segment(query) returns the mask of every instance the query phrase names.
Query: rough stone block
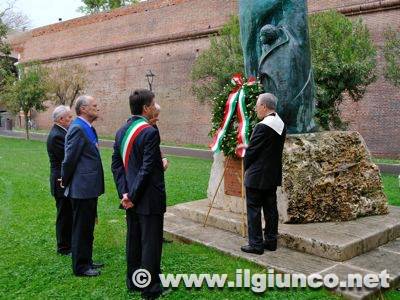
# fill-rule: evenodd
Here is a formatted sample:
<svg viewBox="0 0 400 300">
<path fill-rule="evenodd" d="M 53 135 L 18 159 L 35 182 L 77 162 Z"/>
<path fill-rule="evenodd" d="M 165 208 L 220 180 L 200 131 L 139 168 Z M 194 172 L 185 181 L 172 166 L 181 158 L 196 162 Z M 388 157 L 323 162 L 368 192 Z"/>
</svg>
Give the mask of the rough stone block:
<svg viewBox="0 0 400 300">
<path fill-rule="evenodd" d="M 370 154 L 361 135 L 356 132 L 335 131 L 337 132 L 323 132 L 308 134 L 288 135 L 285 145 L 283 159 L 283 180 L 282 187 L 278 188 L 278 206 L 281 222 L 286 223 L 304 223 L 347 221 L 366 216 L 388 214 L 388 206 L 387 199 L 384 193 L 379 168 L 372 162 Z M 222 180 L 218 192 L 217 189 L 224 171 L 224 158 L 222 154 L 215 154 L 209 182 L 208 197 L 211 201 L 216 193 L 215 201 L 212 206 L 231 212 L 242 213 L 244 202 L 240 197 L 231 196 L 223 192 L 227 190 L 225 185 L 230 184 L 232 180 Z"/>
<path fill-rule="evenodd" d="M 324 132 L 308 134 L 289 135 L 285 144 L 283 172 L 284 176 L 282 187 L 279 194 L 280 214 L 283 222 L 292 223 L 299 223 L 354 220 L 358 217 L 387 214 L 388 210 L 387 198 L 383 192 L 381 178 L 378 167 L 372 162 L 370 154 L 363 139 L 358 132 L 338 132 Z"/>
</svg>

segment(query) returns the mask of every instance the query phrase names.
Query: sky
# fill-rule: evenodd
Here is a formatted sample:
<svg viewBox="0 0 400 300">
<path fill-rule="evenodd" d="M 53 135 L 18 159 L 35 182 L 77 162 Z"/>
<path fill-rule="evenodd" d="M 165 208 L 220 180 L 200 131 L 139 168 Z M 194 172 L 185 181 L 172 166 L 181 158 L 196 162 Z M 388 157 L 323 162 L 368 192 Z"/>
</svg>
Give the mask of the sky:
<svg viewBox="0 0 400 300">
<path fill-rule="evenodd" d="M 62 18 L 63 21 L 81 16 L 84 14 L 77 12 L 78 7 L 82 5 L 81 0 L 16 0 L 15 6 L 15 10 L 17 10 L 28 16 L 31 22 L 30 29 L 50 24 L 57 23 L 59 18 Z M 0 8 L 5 6 L 9 1 L 15 1 L 13 0 L 0 0 Z"/>
</svg>

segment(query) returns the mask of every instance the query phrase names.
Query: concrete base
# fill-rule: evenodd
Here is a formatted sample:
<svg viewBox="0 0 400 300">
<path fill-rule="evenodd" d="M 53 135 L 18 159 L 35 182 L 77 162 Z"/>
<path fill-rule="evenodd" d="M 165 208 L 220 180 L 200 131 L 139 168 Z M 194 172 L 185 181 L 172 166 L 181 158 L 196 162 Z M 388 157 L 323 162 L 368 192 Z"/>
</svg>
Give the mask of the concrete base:
<svg viewBox="0 0 400 300">
<path fill-rule="evenodd" d="M 202 222 L 194 221 L 193 217 L 197 217 L 199 221 L 204 221 L 200 214 L 195 212 L 202 206 L 207 209 L 207 201 L 196 201 L 195 202 L 169 207 L 165 216 L 164 231 L 170 236 L 183 241 L 200 243 L 235 257 L 239 257 L 253 262 L 264 267 L 274 269 L 276 273 L 300 273 L 308 275 L 315 273 L 325 274 L 333 273 L 339 276 L 340 280 L 344 280 L 348 274 L 370 274 L 379 273 L 386 269 L 390 276 L 390 284 L 392 288 L 398 286 L 400 282 L 400 239 L 388 243 L 369 252 L 345 261 L 340 262 L 279 246 L 276 252 L 268 252 L 261 255 L 248 254 L 240 251 L 240 246 L 247 244 L 247 239 L 242 237 L 233 231 L 224 230 L 210 226 L 203 227 Z M 381 289 L 360 289 L 338 288 L 332 292 L 338 293 L 348 299 L 375 299 L 381 293 Z M 236 232 L 241 232 L 241 221 L 236 218 L 232 219 L 226 215 L 216 218 L 219 211 L 215 212 L 209 218 L 210 223 L 218 220 L 222 223 L 228 223 L 231 229 L 236 228 Z M 364 225 L 364 230 L 374 231 L 376 227 L 386 227 L 388 219 L 377 220 L 376 217 L 368 217 L 376 219 L 370 223 Z M 400 209 L 392 208 L 390 215 L 397 214 L 397 221 Z M 317 228 L 320 224 L 308 224 Z M 341 231 L 337 226 L 331 229 Z M 281 233 L 286 225 L 281 225 Z M 331 225 L 343 225 L 349 222 Z M 328 235 L 333 235 L 332 230 Z M 362 240 L 358 236 L 356 240 Z M 397 234 L 399 228 L 397 225 Z M 362 227 L 361 223 L 358 228 Z"/>
<path fill-rule="evenodd" d="M 372 250 L 395 239 L 400 237 L 400 207 L 390 206 L 390 213 L 386 215 L 366 217 L 351 221 L 337 223 L 331 222 L 323 223 L 301 224 L 279 224 L 279 244 L 285 247 L 336 261 L 344 261 Z M 213 208 L 207 220 L 207 225 L 238 234 L 243 236 L 243 232 L 247 234 L 247 228 L 243 228 L 243 224 L 246 224 L 246 216 L 241 214 L 229 212 L 221 209 Z M 174 210 L 184 217 L 199 223 L 203 223 L 209 207 L 209 201 L 206 199 L 182 204 L 174 206 Z"/>
</svg>

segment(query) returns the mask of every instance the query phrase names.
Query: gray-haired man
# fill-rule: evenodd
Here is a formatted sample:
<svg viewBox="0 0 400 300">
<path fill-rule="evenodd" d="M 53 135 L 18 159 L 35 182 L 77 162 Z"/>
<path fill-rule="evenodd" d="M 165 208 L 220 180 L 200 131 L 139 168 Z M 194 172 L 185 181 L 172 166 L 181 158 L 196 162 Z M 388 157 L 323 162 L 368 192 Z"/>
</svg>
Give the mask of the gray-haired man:
<svg viewBox="0 0 400 300">
<path fill-rule="evenodd" d="M 259 95 L 256 106 L 257 117 L 262 121 L 254 127 L 249 146 L 244 157 L 245 180 L 247 211 L 249 244 L 240 248 L 244 252 L 258 254 L 262 254 L 264 250 L 275 251 L 277 247 L 278 227 L 278 221 L 277 198 L 276 194 L 277 186 L 280 186 L 282 181 L 282 155 L 286 133 L 286 126 L 276 112 L 277 98 L 272 94 L 267 93 Z M 265 222 L 264 239 L 262 234 L 261 215 L 261 209 L 264 213 Z"/>
<path fill-rule="evenodd" d="M 92 124 L 98 118 L 98 109 L 96 100 L 93 96 L 83 95 L 76 100 L 75 107 L 77 117 L 68 129 L 65 142 L 65 156 L 62 163 L 61 174 L 61 184 L 66 187 L 65 195 L 71 198 L 73 213 L 72 240 L 72 263 L 73 271 L 76 276 L 97 276 L 101 273 L 96 269 L 102 268 L 103 264 L 93 262 L 92 257 L 95 221 L 97 214 L 97 205 L 98 197 L 104 193 L 104 176 L 100 153 L 98 147 L 98 139 L 97 134 Z"/>
<path fill-rule="evenodd" d="M 64 158 L 64 150 L 65 136 L 72 119 L 72 115 L 69 107 L 61 105 L 55 108 L 52 115 L 54 124 L 48 136 L 47 143 L 47 148 L 50 164 L 50 181 L 51 195 L 55 198 L 57 211 L 56 218 L 56 228 L 57 250 L 58 254 L 67 255 L 71 253 L 72 218 L 72 208 L 70 199 L 64 196 L 65 189 L 61 187 L 57 180 L 61 177 L 61 165 Z"/>
</svg>

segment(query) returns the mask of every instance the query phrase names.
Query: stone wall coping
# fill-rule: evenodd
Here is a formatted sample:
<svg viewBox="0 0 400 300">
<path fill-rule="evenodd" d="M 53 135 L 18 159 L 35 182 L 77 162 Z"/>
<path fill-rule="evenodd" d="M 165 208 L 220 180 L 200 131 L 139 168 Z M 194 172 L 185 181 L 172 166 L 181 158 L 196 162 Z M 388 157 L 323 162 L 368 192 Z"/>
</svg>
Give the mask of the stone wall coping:
<svg viewBox="0 0 400 300">
<path fill-rule="evenodd" d="M 390 10 L 397 8 L 400 8 L 400 0 L 381 0 L 373 2 L 360 4 L 356 5 L 352 5 L 343 7 L 338 7 L 336 10 L 341 13 L 347 16 L 366 14 L 375 12 L 379 11 Z M 322 11 L 326 11 L 326 9 L 321 9 L 323 10 L 317 10 L 310 12 L 313 13 L 317 13 Z"/>
<path fill-rule="evenodd" d="M 35 61 L 40 61 L 43 63 L 66 60 L 90 56 L 133 49 L 175 42 L 203 38 L 217 33 L 219 28 L 212 28 L 208 29 L 200 30 L 183 32 L 175 34 L 171 34 L 160 36 L 152 38 L 139 39 L 131 42 L 127 42 L 113 45 L 109 45 L 93 48 L 86 49 L 78 51 L 64 55 L 56 56 L 40 59 L 35 59 Z M 22 64 L 30 61 L 28 60 L 21 60 Z"/>
</svg>

